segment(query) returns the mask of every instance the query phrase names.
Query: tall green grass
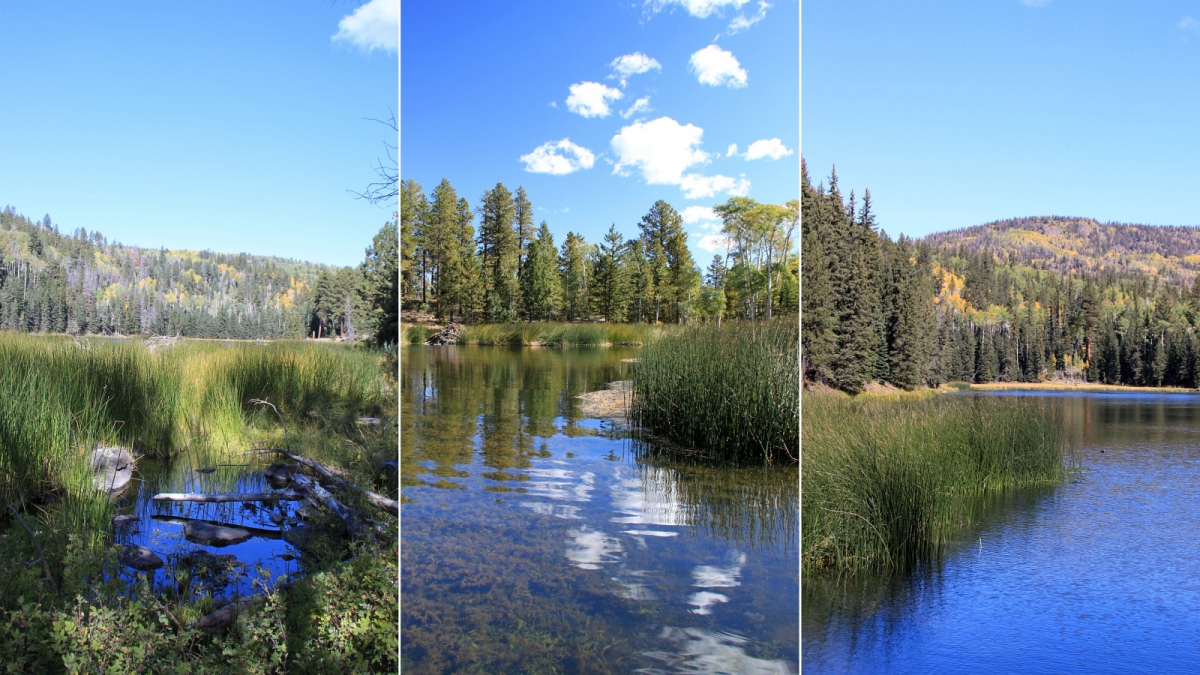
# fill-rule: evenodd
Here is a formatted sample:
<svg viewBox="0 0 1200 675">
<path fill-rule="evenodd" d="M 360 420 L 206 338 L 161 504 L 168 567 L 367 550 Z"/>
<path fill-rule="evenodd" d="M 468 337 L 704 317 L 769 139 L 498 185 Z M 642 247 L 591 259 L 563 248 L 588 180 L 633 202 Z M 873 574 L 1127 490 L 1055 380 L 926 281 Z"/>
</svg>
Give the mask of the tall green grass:
<svg viewBox="0 0 1200 675">
<path fill-rule="evenodd" d="M 632 419 L 644 429 L 684 447 L 703 450 L 727 459 L 745 462 L 780 464 L 795 462 L 799 455 L 799 328 L 794 320 L 780 320 L 767 323 L 731 323 L 689 327 L 665 336 L 645 347 L 633 371 Z"/>
<path fill-rule="evenodd" d="M 937 396 L 920 399 L 852 399 L 834 394 L 809 393 L 804 396 L 802 444 L 802 566 L 807 571 L 877 568 L 904 569 L 915 561 L 936 555 L 961 528 L 976 521 L 984 497 L 1007 489 L 1052 484 L 1062 480 L 1066 472 L 1063 427 L 1053 410 L 1031 399 Z"/>
<path fill-rule="evenodd" d="M 188 342 L 165 351 L 150 351 L 137 342 L 77 341 L 0 332 L 0 496 L 17 503 L 51 491 L 89 501 L 92 494 L 85 458 L 100 442 L 126 445 L 152 456 L 167 457 L 189 449 L 220 453 L 244 450 L 250 442 L 278 434 L 274 414 L 248 402 L 253 398 L 271 400 L 291 423 L 352 428 L 355 415 L 379 415 L 387 383 L 377 353 L 342 346 L 284 342 L 263 346 Z"/>
</svg>

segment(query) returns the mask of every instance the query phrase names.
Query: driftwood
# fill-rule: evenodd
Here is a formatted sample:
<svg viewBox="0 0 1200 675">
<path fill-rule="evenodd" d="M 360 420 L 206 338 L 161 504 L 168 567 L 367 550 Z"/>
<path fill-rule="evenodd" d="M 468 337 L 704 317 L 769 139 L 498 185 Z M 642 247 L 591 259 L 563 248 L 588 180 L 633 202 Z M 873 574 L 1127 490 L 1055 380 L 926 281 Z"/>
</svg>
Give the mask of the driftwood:
<svg viewBox="0 0 1200 675">
<path fill-rule="evenodd" d="M 244 530 L 257 537 L 269 539 L 282 539 L 281 533 L 277 530 L 258 528 L 252 526 L 228 524 L 215 521 L 208 521 L 156 514 L 150 517 L 157 521 L 186 526 L 190 523 L 195 522 L 202 522 L 223 527 L 234 528 Z"/>
<path fill-rule="evenodd" d="M 274 448 L 264 451 L 282 455 L 311 469 L 322 478 L 344 487 L 350 487 L 360 491 L 366 496 L 369 503 L 398 517 L 399 513 L 399 504 L 395 501 L 342 479 L 331 472 L 328 468 L 317 462 L 283 449 Z"/>
<path fill-rule="evenodd" d="M 323 505 L 341 518 L 353 535 L 358 536 L 363 533 L 363 528 L 356 513 L 341 503 L 335 498 L 317 482 L 302 474 L 294 474 L 293 481 L 299 491 L 314 500 L 313 503 Z"/>
<path fill-rule="evenodd" d="M 304 499 L 304 495 L 291 491 L 277 493 L 272 492 L 246 493 L 205 494 L 189 493 L 160 493 L 153 496 L 151 500 L 158 501 L 185 502 L 215 503 L 236 502 L 271 501 L 299 501 Z"/>
</svg>

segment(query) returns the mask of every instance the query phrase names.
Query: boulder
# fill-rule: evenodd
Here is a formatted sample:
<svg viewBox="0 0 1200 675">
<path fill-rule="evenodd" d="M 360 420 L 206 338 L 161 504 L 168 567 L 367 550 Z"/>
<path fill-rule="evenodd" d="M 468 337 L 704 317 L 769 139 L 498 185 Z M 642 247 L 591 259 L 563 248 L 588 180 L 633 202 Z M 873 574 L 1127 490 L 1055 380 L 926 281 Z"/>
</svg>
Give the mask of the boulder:
<svg viewBox="0 0 1200 675">
<path fill-rule="evenodd" d="M 248 531 L 240 528 L 218 525 L 194 520 L 188 522 L 184 527 L 184 534 L 189 541 L 206 545 L 217 546 L 225 546 L 240 543 L 248 540 L 253 535 Z"/>
<path fill-rule="evenodd" d="M 119 526 L 132 522 L 136 522 L 138 518 L 128 515 L 115 515 L 112 520 L 114 525 Z"/>
<path fill-rule="evenodd" d="M 286 487 L 292 481 L 292 466 L 281 462 L 277 462 L 272 464 L 264 471 L 264 475 L 272 487 L 277 489 Z"/>
<path fill-rule="evenodd" d="M 118 559 L 120 563 L 134 569 L 146 571 L 156 569 L 164 565 L 164 561 L 150 549 L 140 546 L 118 546 Z"/>
<path fill-rule="evenodd" d="M 111 495 L 122 491 L 130 482 L 135 464 L 134 459 L 128 451 L 119 447 L 99 447 L 90 454 L 89 465 L 93 473 L 93 484 L 95 489 L 107 492 Z"/>
</svg>

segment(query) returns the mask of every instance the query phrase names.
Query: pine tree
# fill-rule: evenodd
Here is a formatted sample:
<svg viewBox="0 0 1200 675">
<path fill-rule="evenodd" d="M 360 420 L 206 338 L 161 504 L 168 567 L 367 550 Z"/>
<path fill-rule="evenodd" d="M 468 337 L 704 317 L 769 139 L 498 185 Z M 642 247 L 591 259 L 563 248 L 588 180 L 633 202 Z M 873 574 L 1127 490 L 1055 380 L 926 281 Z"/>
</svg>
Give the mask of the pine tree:
<svg viewBox="0 0 1200 675">
<path fill-rule="evenodd" d="M 515 320 L 520 302 L 520 290 L 517 277 L 519 258 L 518 236 L 514 229 L 515 215 L 512 194 L 499 182 L 494 189 L 485 191 L 479 207 L 481 218 L 479 233 L 480 259 L 484 281 L 484 311 L 488 320 L 494 322 L 507 322 Z"/>
</svg>

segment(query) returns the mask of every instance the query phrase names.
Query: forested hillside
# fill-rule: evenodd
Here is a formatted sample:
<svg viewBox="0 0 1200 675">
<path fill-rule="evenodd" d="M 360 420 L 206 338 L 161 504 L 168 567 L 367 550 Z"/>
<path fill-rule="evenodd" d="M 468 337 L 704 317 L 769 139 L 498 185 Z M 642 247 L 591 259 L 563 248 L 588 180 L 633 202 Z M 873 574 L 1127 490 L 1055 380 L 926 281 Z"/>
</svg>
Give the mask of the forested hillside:
<svg viewBox="0 0 1200 675">
<path fill-rule="evenodd" d="M 895 242 L 882 233 L 872 214 L 869 191 L 844 199 L 835 173 L 814 188 L 802 163 L 802 341 L 804 378 L 856 393 L 869 381 L 888 382 L 907 389 L 946 382 L 1037 381 L 1062 378 L 1134 385 L 1195 387 L 1199 384 L 1200 289 L 1194 284 L 1200 256 L 1200 232 L 1189 228 L 1116 225 L 1075 218 L 1033 218 L 998 222 L 912 241 L 901 237 Z"/>
<path fill-rule="evenodd" d="M 537 320 L 601 320 L 609 322 L 681 323 L 717 321 L 726 316 L 750 320 L 769 319 L 778 314 L 795 314 L 798 304 L 799 262 L 795 253 L 795 234 L 800 208 L 796 199 L 782 205 L 766 204 L 738 196 L 714 209 L 722 220 L 722 232 L 729 243 L 728 254 L 715 256 L 703 272 L 691 256 L 681 215 L 666 201 L 656 201 L 637 225 L 640 235 L 626 240 L 613 224 L 598 246 L 569 231 L 559 245 L 545 220 L 535 228 L 531 201 L 522 186 L 514 193 L 500 183 L 485 192 L 474 209 L 445 178 L 427 197 L 412 179 L 404 181 L 401 191 L 402 293 L 407 306 L 433 312 L 437 317 L 455 320 L 502 322 Z"/>
<path fill-rule="evenodd" d="M 79 229 L 69 235 L 60 233 L 48 216 L 39 221 L 31 221 L 8 206 L 0 214 L 0 329 L 33 332 L 169 335 L 220 338 L 344 337 L 369 336 L 378 327 L 380 312 L 373 310 L 373 298 L 380 284 L 367 272 L 374 243 L 362 268 L 338 268 L 292 260 L 254 255 L 144 249 L 108 241 L 102 234 Z"/>
</svg>

